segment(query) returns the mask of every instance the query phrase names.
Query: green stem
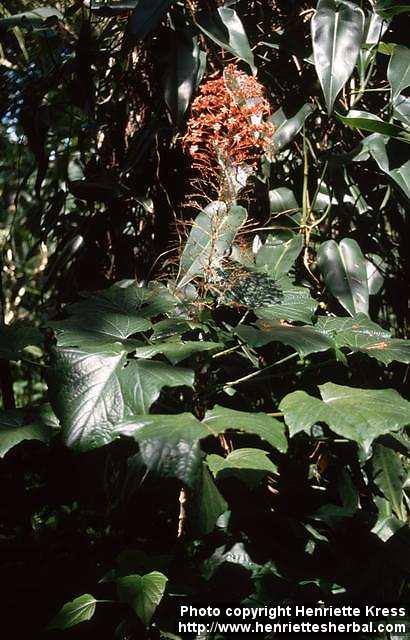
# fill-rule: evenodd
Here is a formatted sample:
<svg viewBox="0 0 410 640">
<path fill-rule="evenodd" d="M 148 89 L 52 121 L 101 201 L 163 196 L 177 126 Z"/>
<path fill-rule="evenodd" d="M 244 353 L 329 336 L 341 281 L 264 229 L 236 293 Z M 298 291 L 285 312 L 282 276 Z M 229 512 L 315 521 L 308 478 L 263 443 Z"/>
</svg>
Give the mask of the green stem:
<svg viewBox="0 0 410 640">
<path fill-rule="evenodd" d="M 283 363 L 293 359 L 300 356 L 297 352 L 295 352 L 287 356 L 263 369 L 259 370 L 233 381 L 221 385 L 221 387 L 232 387 L 247 381 Z"/>
</svg>

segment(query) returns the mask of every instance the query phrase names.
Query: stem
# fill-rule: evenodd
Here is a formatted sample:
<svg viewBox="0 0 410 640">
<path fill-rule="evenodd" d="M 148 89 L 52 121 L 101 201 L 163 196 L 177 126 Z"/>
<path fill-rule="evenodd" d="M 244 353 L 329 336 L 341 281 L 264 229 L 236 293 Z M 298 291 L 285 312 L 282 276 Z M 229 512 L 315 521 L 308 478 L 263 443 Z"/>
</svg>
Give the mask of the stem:
<svg viewBox="0 0 410 640">
<path fill-rule="evenodd" d="M 304 228 L 306 226 L 310 213 L 310 209 L 308 187 L 308 177 L 309 173 L 308 154 L 306 137 L 305 124 L 303 130 L 303 156 L 304 160 L 303 171 L 303 186 L 302 209 L 302 213 L 301 228 Z"/>
<path fill-rule="evenodd" d="M 180 492 L 179 498 L 180 508 L 178 523 L 178 532 L 177 536 L 179 540 L 184 537 L 186 531 L 187 513 L 188 494 L 186 488 L 183 487 Z"/>
<path fill-rule="evenodd" d="M 15 409 L 15 401 L 10 363 L 7 359 L 0 359 L 0 384 L 4 410 L 10 410 Z M 1 331 L 5 326 L 5 314 L 4 316 L 5 301 L 3 285 L 3 261 L 0 260 L 0 328 Z"/>
<path fill-rule="evenodd" d="M 285 362 L 295 358 L 295 357 L 299 357 L 299 353 L 295 352 L 287 356 L 263 369 L 259 370 L 233 381 L 224 384 L 223 387 L 227 387 L 235 386 L 251 379 Z"/>
</svg>

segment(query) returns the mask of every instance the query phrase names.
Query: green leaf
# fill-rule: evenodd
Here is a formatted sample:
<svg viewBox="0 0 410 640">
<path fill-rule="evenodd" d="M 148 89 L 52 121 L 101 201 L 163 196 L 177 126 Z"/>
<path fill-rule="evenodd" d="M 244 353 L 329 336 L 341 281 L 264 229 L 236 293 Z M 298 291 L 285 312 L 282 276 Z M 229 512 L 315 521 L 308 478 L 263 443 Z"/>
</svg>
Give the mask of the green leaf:
<svg viewBox="0 0 410 640">
<path fill-rule="evenodd" d="M 122 435 L 132 437 L 138 442 L 142 459 L 149 471 L 164 477 L 175 477 L 188 486 L 192 488 L 196 487 L 201 476 L 202 454 L 199 444 L 200 440 L 214 434 L 208 429 L 190 413 L 172 415 L 163 415 L 155 414 L 147 416 L 135 416 L 127 422 L 117 424 L 114 430 L 114 436 Z"/>
<path fill-rule="evenodd" d="M 359 351 L 377 359 L 387 365 L 394 361 L 410 364 L 410 342 L 406 340 L 391 338 L 390 333 L 371 321 L 365 314 L 359 314 L 352 318 L 319 317 L 315 329 L 333 341 L 337 348 L 348 348 L 354 351 Z"/>
<path fill-rule="evenodd" d="M 373 448 L 372 462 L 373 478 L 374 482 L 382 492 L 385 498 L 389 501 L 396 516 L 403 522 L 407 521 L 406 509 L 403 500 L 403 485 L 405 481 L 405 474 L 404 469 L 397 454 L 391 449 L 380 444 L 375 444 Z"/>
<path fill-rule="evenodd" d="M 376 115 L 367 112 L 356 110 L 350 110 L 346 116 L 336 114 L 338 119 L 350 127 L 381 134 L 387 136 L 410 142 L 410 136 L 404 129 L 396 125 L 384 121 Z"/>
<path fill-rule="evenodd" d="M 284 430 L 284 425 L 273 417 L 263 413 L 237 411 L 232 409 L 216 405 L 212 410 L 207 411 L 203 423 L 208 429 L 216 435 L 223 433 L 229 430 L 243 431 L 247 433 L 255 434 L 281 452 L 287 451 L 287 441 Z"/>
<path fill-rule="evenodd" d="M 283 275 L 288 274 L 302 250 L 303 246 L 303 239 L 302 234 L 294 234 L 290 232 L 281 231 L 274 234 L 269 235 L 265 242 L 260 248 L 255 257 L 255 264 L 258 269 L 264 272 L 276 281 Z"/>
<path fill-rule="evenodd" d="M 355 441 L 368 453 L 373 440 L 384 434 L 394 431 L 410 424 L 410 402 L 406 401 L 393 389 L 380 390 L 366 389 L 361 389 L 337 385 L 329 382 L 319 387 L 322 400 L 313 397 L 302 391 L 296 391 L 288 395 L 281 401 L 279 408 L 285 415 L 285 421 L 289 428 L 291 436 L 303 431 L 310 435 L 310 430 L 316 423 L 325 422 L 334 432 L 343 437 Z"/>
<path fill-rule="evenodd" d="M 182 31 L 178 30 L 171 33 L 169 46 L 167 49 L 167 58 L 168 62 L 164 80 L 164 93 L 165 99 L 173 124 L 178 127 L 182 124 L 184 116 L 191 100 L 196 83 L 200 65 L 200 51 L 198 45 L 197 38 L 192 36 L 186 31 Z"/>
<path fill-rule="evenodd" d="M 399 93 L 394 100 L 393 108 L 393 112 L 394 118 L 400 121 L 409 128 L 410 124 L 410 99 L 403 95 Z"/>
<path fill-rule="evenodd" d="M 8 28 L 17 26 L 24 27 L 34 27 L 41 26 L 46 21 L 53 19 L 62 20 L 63 16 L 60 11 L 53 7 L 47 6 L 46 7 L 38 8 L 0 19 L 0 27 Z"/>
<path fill-rule="evenodd" d="M 212 351 L 224 348 L 224 343 L 211 342 L 196 340 L 198 341 L 171 341 L 160 343 L 156 343 L 149 346 L 139 347 L 135 349 L 135 356 L 142 358 L 151 358 L 158 354 L 163 354 L 173 365 L 196 354 L 206 351 Z"/>
<path fill-rule="evenodd" d="M 235 10 L 227 6 L 223 6 L 218 8 L 217 12 L 203 17 L 197 24 L 204 33 L 223 49 L 227 50 L 235 56 L 245 61 L 249 66 L 255 75 L 256 70 L 253 53 L 251 49 L 242 23 L 238 15 Z"/>
<path fill-rule="evenodd" d="M 380 291 L 383 286 L 384 282 L 384 278 L 381 272 L 382 269 L 386 269 L 387 265 L 385 261 L 381 257 L 376 254 L 367 254 L 366 267 L 368 283 L 369 295 L 376 295 Z"/>
<path fill-rule="evenodd" d="M 359 53 L 362 41 L 364 26 L 364 12 L 356 5 L 346 0 L 319 0 L 316 12 L 311 22 L 313 50 L 316 71 L 321 84 L 329 114 L 331 114 L 337 96 L 353 72 Z"/>
<path fill-rule="evenodd" d="M 165 313 L 173 309 L 179 301 L 167 291 L 165 287 L 154 286 L 150 288 L 140 288 L 133 282 L 123 284 L 119 283 L 100 293 L 93 294 L 81 301 L 66 307 L 65 311 L 69 318 L 59 321 L 53 321 L 46 323 L 56 332 L 57 344 L 62 347 L 74 346 L 85 350 L 94 349 L 103 349 L 115 342 L 123 343 L 124 347 L 129 351 L 133 350 L 139 343 L 126 340 L 132 335 L 136 333 L 149 330 L 152 326 L 150 317 Z"/>
<path fill-rule="evenodd" d="M 127 26 L 126 34 L 131 41 L 134 42 L 144 39 L 158 24 L 162 16 L 167 10 L 173 2 L 175 0 L 140 0 L 130 17 Z"/>
<path fill-rule="evenodd" d="M 62 425 L 65 442 L 68 446 L 81 450 L 86 450 L 107 444 L 115 437 L 115 428 L 118 423 L 128 419 L 135 414 L 146 413 L 159 396 L 161 389 L 165 386 L 193 385 L 193 372 L 187 369 L 179 369 L 160 362 L 126 360 L 126 352 L 118 345 L 111 345 L 110 349 L 97 353 L 74 349 L 57 349 L 50 377 L 49 385 L 53 405 Z"/>
<path fill-rule="evenodd" d="M 362 46 L 359 55 L 358 66 L 360 77 L 362 84 L 365 80 L 365 75 L 370 63 L 376 54 L 376 48 L 388 27 L 388 21 L 384 20 L 380 15 L 375 12 L 373 12 L 367 16 L 365 22 L 364 36 L 363 40 L 366 47 Z"/>
<path fill-rule="evenodd" d="M 210 204 L 196 217 L 181 257 L 180 266 L 180 273 L 178 287 L 183 287 L 198 275 L 206 275 L 216 269 L 235 238 L 236 233 L 246 220 L 246 210 L 240 206 L 232 206 L 228 211 L 224 202 L 215 202 Z"/>
<path fill-rule="evenodd" d="M 235 333 L 245 342 L 253 347 L 260 347 L 272 342 L 280 342 L 292 347 L 302 358 L 310 354 L 335 349 L 335 343 L 332 337 L 322 334 L 314 328 L 310 326 L 295 326 L 281 322 L 269 322 L 265 320 L 257 322 L 258 329 L 245 325 L 240 325 L 235 329 Z"/>
<path fill-rule="evenodd" d="M 228 505 L 219 491 L 207 466 L 208 465 L 202 464 L 202 476 L 200 485 L 193 495 L 193 500 L 190 506 L 190 519 L 193 524 L 193 529 L 196 535 L 207 535 L 212 532 L 219 517 L 228 510 Z"/>
<path fill-rule="evenodd" d="M 279 320 L 296 321 L 309 323 L 317 306 L 316 301 L 311 298 L 309 289 L 293 285 L 287 276 L 284 276 L 276 282 L 272 281 L 271 288 L 272 289 L 271 300 L 269 299 L 269 295 L 262 295 L 264 291 L 259 292 L 257 286 L 255 292 L 249 291 L 249 299 L 251 300 L 253 295 L 253 303 L 252 307 L 259 318 L 270 320 Z"/>
<path fill-rule="evenodd" d="M 327 287 L 344 308 L 353 316 L 357 313 L 363 313 L 368 315 L 369 301 L 369 296 L 366 265 L 365 259 L 357 242 L 352 239 L 344 239 L 338 244 L 333 240 L 327 241 L 321 244 L 318 253 L 318 264 Z"/>
<path fill-rule="evenodd" d="M 286 214 L 291 215 L 298 212 L 300 208 L 292 191 L 285 187 L 280 187 L 269 191 L 270 214 Z"/>
<path fill-rule="evenodd" d="M 285 148 L 296 136 L 302 128 L 305 121 L 316 109 L 314 105 L 306 102 L 294 116 L 286 120 L 279 126 L 278 126 L 273 135 L 270 142 L 271 142 L 269 150 L 267 154 L 270 160 L 274 159 L 275 154 Z"/>
<path fill-rule="evenodd" d="M 380 134 L 372 134 L 363 140 L 360 146 L 361 151 L 355 160 L 360 161 L 367 158 L 369 154 L 377 163 L 380 169 L 390 177 L 399 187 L 405 196 L 410 200 L 410 160 L 405 161 L 402 165 L 397 167 L 397 159 L 395 158 L 391 161 L 387 151 L 386 143 L 388 139 Z M 398 168 L 392 168 L 392 165 Z M 363 151 L 365 155 L 363 159 Z"/>
<path fill-rule="evenodd" d="M 410 4 L 406 4 L 405 0 L 379 0 L 376 5 L 376 11 L 385 18 L 390 18 L 400 14 L 410 12 Z"/>
<path fill-rule="evenodd" d="M 410 48 L 401 45 L 397 45 L 392 53 L 387 72 L 387 77 L 392 90 L 392 101 L 403 91 L 410 86 Z"/>
<path fill-rule="evenodd" d="M 51 630 L 54 629 L 64 630 L 83 622 L 90 620 L 95 612 L 97 601 L 91 594 L 85 594 L 78 597 L 72 601 L 65 604 L 52 621 L 47 625 L 47 629 Z"/>
<path fill-rule="evenodd" d="M 24 354 L 24 350 L 30 346 L 36 346 L 40 347 L 43 345 L 44 339 L 39 330 L 32 326 L 16 323 L 9 325 L 0 325 L 0 358 L 12 360 L 19 360 Z"/>
<path fill-rule="evenodd" d="M 28 440 L 37 440 L 45 443 L 49 442 L 53 434 L 53 427 L 46 415 L 43 415 L 41 409 L 37 410 L 16 409 L 14 410 L 0 410 L 0 457 L 4 457 L 7 452 L 22 442 Z"/>
<path fill-rule="evenodd" d="M 148 626 L 154 614 L 164 595 L 168 579 L 165 575 L 157 571 L 154 571 L 148 574 L 143 575 L 134 574 L 117 579 L 117 588 L 120 601 L 130 605 L 145 626 Z"/>
<path fill-rule="evenodd" d="M 266 475 L 271 474 L 275 474 L 277 470 L 276 466 L 269 460 L 268 455 L 265 451 L 259 449 L 247 448 L 242 448 L 229 453 L 226 458 L 213 454 L 207 456 L 206 461 L 213 475 L 218 479 L 231 476 L 234 476 L 252 487 L 257 486 Z"/>
</svg>

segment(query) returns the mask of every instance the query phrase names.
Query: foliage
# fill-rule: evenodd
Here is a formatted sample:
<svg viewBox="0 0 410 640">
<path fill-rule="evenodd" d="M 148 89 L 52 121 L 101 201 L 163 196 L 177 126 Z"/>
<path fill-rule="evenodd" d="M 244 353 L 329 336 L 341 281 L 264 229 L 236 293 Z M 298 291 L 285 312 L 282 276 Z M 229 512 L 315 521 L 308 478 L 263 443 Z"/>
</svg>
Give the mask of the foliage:
<svg viewBox="0 0 410 640">
<path fill-rule="evenodd" d="M 56 3 L 48 7 L 12 0 L 0 4 L 1 143 L 3 176 L 0 183 L 2 264 L 0 374 L 3 405 L 0 414 L 0 474 L 11 509 L 2 508 L 7 595 L 15 636 L 52 637 L 54 630 L 101 638 L 175 637 L 177 605 L 187 601 L 267 604 L 289 602 L 407 602 L 409 597 L 409 443 L 410 409 L 406 380 L 410 351 L 406 336 L 406 209 L 410 195 L 409 53 L 399 18 L 410 9 L 404 3 L 318 0 L 317 5 L 289 1 L 185 2 L 141 0 Z M 20 550 L 29 553 L 29 572 Z"/>
</svg>

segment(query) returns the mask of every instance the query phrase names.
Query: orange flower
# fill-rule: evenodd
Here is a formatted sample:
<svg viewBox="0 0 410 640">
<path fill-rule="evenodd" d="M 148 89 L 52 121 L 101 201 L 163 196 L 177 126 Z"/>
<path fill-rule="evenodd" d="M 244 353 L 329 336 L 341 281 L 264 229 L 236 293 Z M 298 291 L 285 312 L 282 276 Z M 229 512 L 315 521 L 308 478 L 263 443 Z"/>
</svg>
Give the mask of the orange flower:
<svg viewBox="0 0 410 640">
<path fill-rule="evenodd" d="M 187 132 L 182 141 L 185 149 L 193 159 L 195 168 L 205 173 L 220 174 L 224 168 L 246 164 L 254 169 L 260 156 L 269 147 L 269 140 L 274 130 L 273 124 L 265 121 L 271 112 L 269 103 L 264 96 L 264 87 L 252 76 L 248 76 L 231 63 L 221 76 L 202 85 L 199 96 L 193 101 L 191 117 L 188 123 Z"/>
</svg>

